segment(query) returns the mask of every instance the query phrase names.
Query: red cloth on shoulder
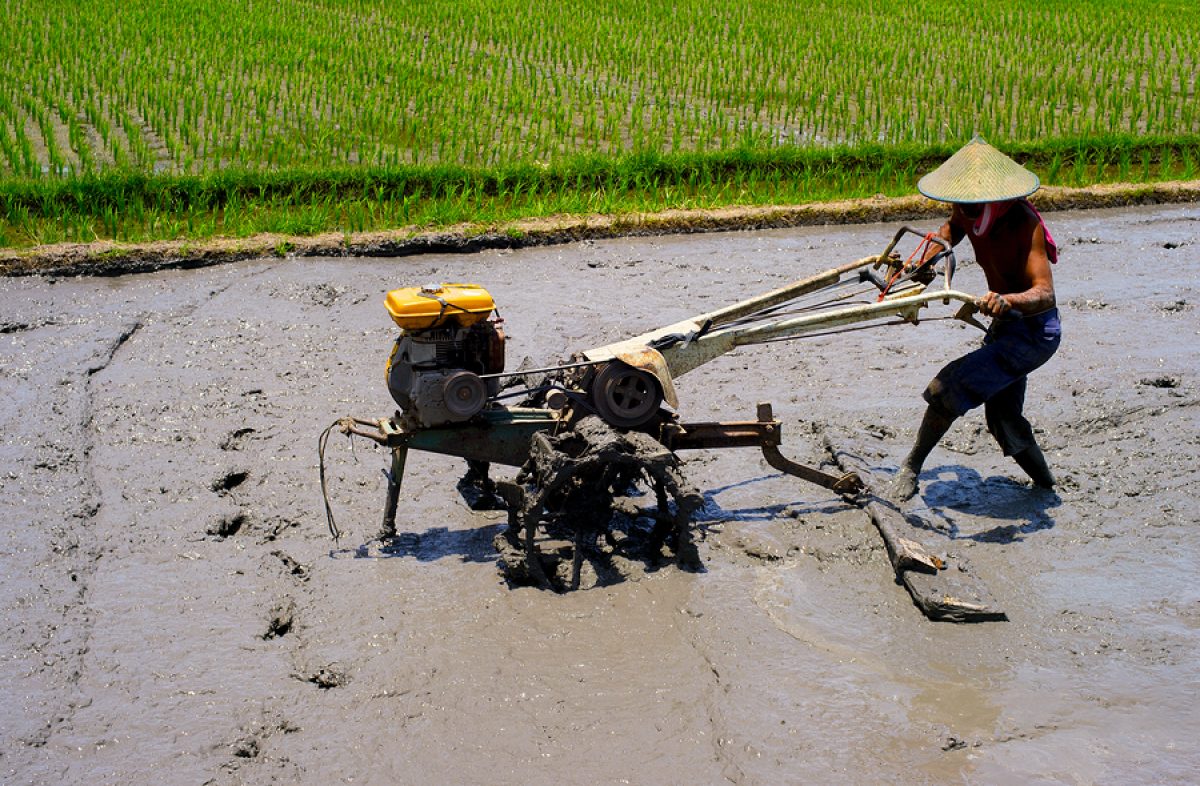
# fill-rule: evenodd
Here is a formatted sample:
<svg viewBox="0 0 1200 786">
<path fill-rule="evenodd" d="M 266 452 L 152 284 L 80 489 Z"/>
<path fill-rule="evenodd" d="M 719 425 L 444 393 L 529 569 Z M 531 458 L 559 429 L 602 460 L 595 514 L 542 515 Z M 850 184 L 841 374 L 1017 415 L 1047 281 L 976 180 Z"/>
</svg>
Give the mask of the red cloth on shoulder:
<svg viewBox="0 0 1200 786">
<path fill-rule="evenodd" d="M 1058 257 L 1058 248 L 1049 230 L 1039 212 L 1028 199 L 1021 200 L 1029 207 L 1037 218 L 1043 229 L 1047 255 L 1048 258 L 1052 264 L 1057 263 Z"/>
</svg>

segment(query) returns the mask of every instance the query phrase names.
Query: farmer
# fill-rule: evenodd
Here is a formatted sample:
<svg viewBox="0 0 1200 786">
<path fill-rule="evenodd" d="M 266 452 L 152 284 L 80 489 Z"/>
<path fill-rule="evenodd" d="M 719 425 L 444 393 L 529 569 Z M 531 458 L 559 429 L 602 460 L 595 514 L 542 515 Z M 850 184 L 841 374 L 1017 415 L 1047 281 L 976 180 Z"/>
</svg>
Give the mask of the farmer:
<svg viewBox="0 0 1200 786">
<path fill-rule="evenodd" d="M 951 203 L 951 216 L 937 233 L 954 246 L 967 236 L 985 274 L 989 291 L 976 302 L 980 312 L 993 318 L 981 347 L 945 365 L 923 392 L 928 404 L 913 447 L 892 482 L 890 497 L 899 502 L 917 493 L 918 479 L 927 456 L 957 418 L 983 403 L 988 428 L 1006 456 L 1011 456 L 1039 488 L 1053 488 L 1055 481 L 1023 411 L 1027 375 L 1045 363 L 1056 351 L 1060 342 L 1060 328 L 1050 264 L 1057 261 L 1057 247 L 1035 208 L 1025 199 L 1039 188 L 1039 178 L 977 136 L 940 166 L 919 181 L 918 188 L 928 198 Z"/>
</svg>

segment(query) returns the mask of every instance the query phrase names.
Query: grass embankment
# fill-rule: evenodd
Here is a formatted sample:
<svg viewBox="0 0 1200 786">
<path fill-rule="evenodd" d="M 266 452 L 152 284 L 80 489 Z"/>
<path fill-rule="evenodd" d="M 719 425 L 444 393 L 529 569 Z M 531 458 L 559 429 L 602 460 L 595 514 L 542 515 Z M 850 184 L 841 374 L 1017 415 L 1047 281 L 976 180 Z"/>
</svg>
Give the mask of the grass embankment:
<svg viewBox="0 0 1200 786">
<path fill-rule="evenodd" d="M 209 243 L 209 239 L 400 231 L 411 234 L 469 223 L 460 233 L 522 233 L 535 216 L 615 216 L 746 205 L 793 205 L 867 196 L 911 194 L 916 180 L 977 132 L 1031 167 L 1049 186 L 1196 178 L 1200 132 L 1195 0 L 982 3 L 969 14 L 945 0 L 815 0 L 811 3 L 727 2 L 576 4 L 498 0 L 398 4 L 384 0 L 281 0 L 266 6 L 238 0 L 93 0 L 6 0 L 0 31 L 9 56 L 0 70 L 0 267 L 27 248 L 66 243 Z"/>
<path fill-rule="evenodd" d="M 354 234 L 402 227 L 413 232 L 471 223 L 481 231 L 508 231 L 519 239 L 518 220 L 550 216 L 610 215 L 754 205 L 787 205 L 883 195 L 912 195 L 916 180 L 951 154 L 954 146 L 931 146 L 740 149 L 715 153 L 638 154 L 619 157 L 575 157 L 553 166 L 522 165 L 473 169 L 454 165 L 408 165 L 287 170 L 274 172 L 221 171 L 203 175 L 148 175 L 110 171 L 60 179 L 12 180 L 0 184 L 0 247 L 24 248 L 65 242 L 84 243 L 106 240 L 128 243 L 249 237 L 266 233 L 289 236 L 335 233 Z M 1200 136 L 1147 138 L 1110 136 L 1093 139 L 1006 146 L 1005 151 L 1040 175 L 1045 185 L 1088 186 L 1093 184 L 1190 180 L 1200 175 Z"/>
</svg>

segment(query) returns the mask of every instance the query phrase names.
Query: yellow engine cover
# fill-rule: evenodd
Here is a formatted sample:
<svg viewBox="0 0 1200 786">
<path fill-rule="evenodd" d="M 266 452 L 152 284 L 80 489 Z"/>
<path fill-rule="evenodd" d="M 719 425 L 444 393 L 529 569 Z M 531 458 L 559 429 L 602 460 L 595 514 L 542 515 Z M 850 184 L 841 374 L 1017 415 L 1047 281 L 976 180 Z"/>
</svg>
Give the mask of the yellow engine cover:
<svg viewBox="0 0 1200 786">
<path fill-rule="evenodd" d="M 410 287 L 389 291 L 386 296 L 385 305 L 394 322 L 404 330 L 423 330 L 450 326 L 467 327 L 487 318 L 496 306 L 490 294 L 479 285 L 464 283 L 445 283 L 436 286 Z"/>
</svg>

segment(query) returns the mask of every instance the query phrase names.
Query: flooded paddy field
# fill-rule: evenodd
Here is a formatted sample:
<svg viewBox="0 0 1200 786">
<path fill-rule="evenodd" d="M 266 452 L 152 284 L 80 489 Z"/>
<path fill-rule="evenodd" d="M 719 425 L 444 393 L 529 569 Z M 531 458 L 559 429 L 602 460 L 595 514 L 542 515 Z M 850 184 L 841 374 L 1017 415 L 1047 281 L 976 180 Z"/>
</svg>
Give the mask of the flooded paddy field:
<svg viewBox="0 0 1200 786">
<path fill-rule="evenodd" d="M 1034 492 L 992 442 L 979 411 L 961 420 L 927 463 L 921 492 L 943 549 L 968 556 L 1010 620 L 965 626 L 926 621 L 897 582 L 868 517 L 830 492 L 778 474 L 753 449 L 688 453 L 684 470 L 707 500 L 695 527 L 704 571 L 662 570 L 565 595 L 505 584 L 491 543 L 506 515 L 470 510 L 455 489 L 462 461 L 414 452 L 400 498 L 398 549 L 364 549 L 381 519 L 386 455 L 366 442 L 329 444 L 330 498 L 346 536 L 335 545 L 327 533 L 317 471 L 317 434 L 338 416 L 382 417 L 394 410 L 382 373 L 395 331 L 381 303 L 391 287 L 470 280 L 489 288 L 505 321 L 510 368 L 526 356 L 541 363 L 699 313 L 881 250 L 898 224 L 609 240 L 515 251 L 392 259 L 262 260 L 117 278 L 0 279 L 0 675 L 0 774 L 11 783 L 372 783 L 1191 782 L 1199 768 L 1200 630 L 1200 389 L 1200 207 L 1055 212 L 1046 218 L 1063 251 L 1054 271 L 1064 328 L 1062 350 L 1031 378 L 1027 410 L 1061 483 L 1057 493 Z M 976 344 L 979 332 L 955 322 L 934 321 L 738 350 L 676 381 L 685 420 L 753 419 L 757 401 L 770 401 L 784 425 L 784 453 L 798 461 L 821 462 L 823 436 L 871 449 L 885 473 L 906 453 L 924 406 L 919 393 L 940 365 Z M 955 288 L 982 291 L 982 272 L 965 263 Z"/>
</svg>

